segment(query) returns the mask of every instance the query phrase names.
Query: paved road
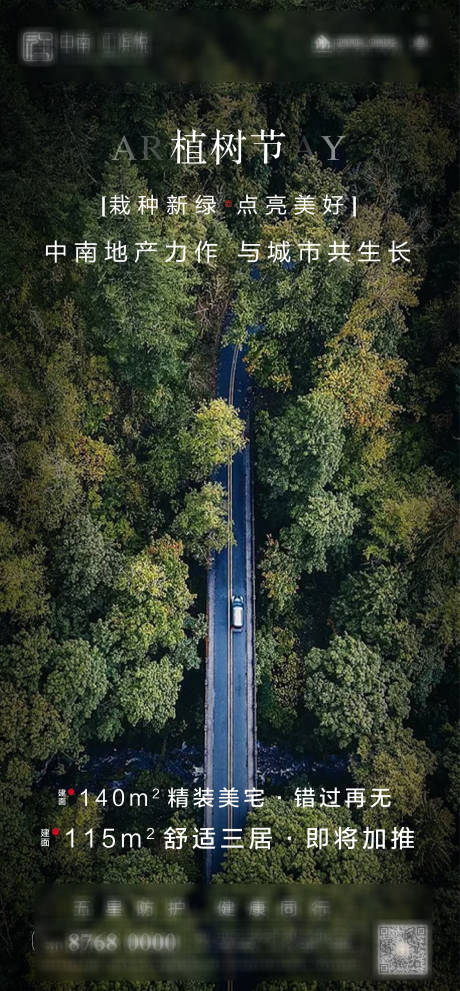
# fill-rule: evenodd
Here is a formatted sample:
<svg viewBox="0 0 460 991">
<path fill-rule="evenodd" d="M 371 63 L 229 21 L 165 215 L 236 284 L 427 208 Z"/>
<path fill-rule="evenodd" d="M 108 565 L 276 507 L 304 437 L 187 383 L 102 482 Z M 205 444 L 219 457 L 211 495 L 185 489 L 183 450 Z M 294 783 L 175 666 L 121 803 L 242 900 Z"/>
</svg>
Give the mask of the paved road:
<svg viewBox="0 0 460 991">
<path fill-rule="evenodd" d="M 215 478 L 226 488 L 228 499 L 229 543 L 215 558 L 209 573 L 208 588 L 208 647 L 206 691 L 205 786 L 214 789 L 214 808 L 206 810 L 205 824 L 214 827 L 216 848 L 208 857 L 207 868 L 208 876 L 219 868 L 222 856 L 220 848 L 223 829 L 242 827 L 248 806 L 241 803 L 245 789 L 255 785 L 256 767 L 255 727 L 254 583 L 250 444 L 249 439 L 246 448 L 235 456 L 232 463 L 222 468 Z M 218 375 L 218 396 L 230 401 L 248 422 L 250 407 L 250 382 L 243 359 L 244 352 L 228 345 L 220 351 Z M 236 595 L 244 597 L 245 617 L 244 627 L 240 632 L 231 629 L 231 598 Z M 216 808 L 220 789 L 233 787 L 239 791 L 240 808 Z M 232 525 L 236 544 L 232 547 L 230 541 Z"/>
</svg>

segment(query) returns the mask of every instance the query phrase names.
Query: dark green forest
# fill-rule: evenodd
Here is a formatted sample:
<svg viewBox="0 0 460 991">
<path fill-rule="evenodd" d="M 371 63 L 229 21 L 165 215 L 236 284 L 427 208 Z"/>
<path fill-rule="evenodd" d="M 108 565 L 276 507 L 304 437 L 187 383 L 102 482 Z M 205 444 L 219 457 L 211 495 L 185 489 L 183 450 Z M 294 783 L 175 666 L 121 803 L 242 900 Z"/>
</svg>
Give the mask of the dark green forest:
<svg viewBox="0 0 460 991">
<path fill-rule="evenodd" d="M 320 813 L 271 800 L 248 818 L 294 837 L 289 849 L 227 855 L 220 880 L 327 882 L 424 882 L 435 888 L 435 968 L 427 988 L 442 991 L 457 988 L 455 938 L 457 817 L 459 800 L 458 652 L 457 257 L 459 219 L 456 89 L 414 82 L 281 84 L 163 85 L 149 80 L 48 79 L 20 72 L 8 30 L 1 53 L 2 180 L 0 418 L 0 821 L 2 990 L 38 987 L 29 973 L 31 915 L 37 886 L 45 880 L 180 881 L 200 879 L 203 864 L 193 851 L 166 853 L 161 846 L 121 853 L 57 845 L 43 852 L 38 843 L 42 823 L 101 829 L 109 814 L 78 801 L 56 812 L 56 782 L 84 768 L 88 753 L 126 741 L 161 753 L 184 739 L 201 744 L 203 729 L 207 562 L 227 541 L 226 497 L 214 471 L 246 443 L 239 411 L 214 398 L 217 355 L 222 341 L 247 343 L 247 364 L 255 385 L 252 436 L 256 522 L 258 737 L 298 754 L 346 756 L 350 782 L 363 788 L 383 784 L 392 791 L 392 809 L 327 810 L 340 824 L 407 824 L 416 830 L 416 849 L 395 853 L 306 850 L 304 827 L 319 823 Z M 167 147 L 177 128 L 246 133 L 274 128 L 288 135 L 279 160 L 268 165 L 249 152 L 240 166 L 182 167 L 171 158 L 113 157 L 123 134 L 139 146 L 141 134 L 156 134 Z M 239 253 L 240 242 L 328 242 L 336 237 L 352 243 L 406 241 L 412 246 L 410 264 L 348 262 L 280 265 L 261 257 L 257 279 Z M 218 260 L 206 266 L 192 254 L 173 269 L 153 255 L 142 265 L 77 265 L 71 256 L 56 263 L 45 257 L 45 243 L 119 239 L 218 243 Z M 224 199 L 283 194 L 289 206 L 304 193 L 358 198 L 357 214 L 243 218 L 224 208 Z M 185 194 L 191 201 L 204 190 L 218 198 L 217 213 L 100 218 L 101 194 L 123 191 L 127 196 Z M 322 134 L 345 134 L 340 161 L 333 166 L 319 147 Z M 87 991 L 133 987 L 145 991 L 156 984 L 86 983 Z M 159 773 L 142 772 L 135 784 L 160 785 Z M 155 826 L 171 822 L 171 810 L 161 804 Z M 307 134 L 314 154 L 298 153 L 301 135 Z M 327 985 L 295 984 L 304 991 Z M 6 3 L 14 20 L 19 4 Z"/>
</svg>

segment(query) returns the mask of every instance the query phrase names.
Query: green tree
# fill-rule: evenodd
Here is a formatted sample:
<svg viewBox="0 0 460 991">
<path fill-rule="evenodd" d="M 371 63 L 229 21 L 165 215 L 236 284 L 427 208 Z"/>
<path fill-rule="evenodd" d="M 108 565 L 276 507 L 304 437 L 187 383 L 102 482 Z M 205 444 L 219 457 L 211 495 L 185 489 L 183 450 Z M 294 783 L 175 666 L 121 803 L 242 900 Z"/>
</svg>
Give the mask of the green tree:
<svg viewBox="0 0 460 991">
<path fill-rule="evenodd" d="M 374 433 L 387 430 L 399 408 L 390 395 L 396 379 L 404 374 L 405 364 L 401 358 L 382 355 L 373 345 L 369 334 L 362 334 L 359 340 L 353 333 L 330 342 L 329 349 L 320 361 L 321 375 L 318 385 L 318 389 L 339 402 L 343 411 L 344 421 L 359 431 Z"/>
<path fill-rule="evenodd" d="M 24 547 L 24 540 L 11 526 L 7 521 L 0 522 L 0 613 L 9 613 L 12 618 L 22 622 L 42 616 L 48 610 L 48 596 L 46 589 L 44 562 L 45 552 L 43 546 Z"/>
<path fill-rule="evenodd" d="M 53 543 L 51 554 L 52 569 L 55 583 L 55 597 L 58 613 L 56 623 L 63 616 L 70 629 L 83 634 L 87 634 L 89 622 L 102 615 L 110 605 L 116 581 L 116 577 L 122 566 L 123 559 L 116 546 L 116 542 L 105 533 L 100 522 L 88 512 L 82 511 L 67 521 Z"/>
<path fill-rule="evenodd" d="M 183 627 L 185 615 L 194 598 L 187 585 L 188 569 L 182 558 L 182 544 L 164 535 L 139 554 L 127 559 L 117 578 L 115 587 L 116 601 L 104 620 L 99 620 L 94 626 L 94 636 L 104 652 L 117 652 L 125 659 L 138 659 L 157 647 L 173 648 L 184 638 Z"/>
<path fill-rule="evenodd" d="M 235 454 L 244 448 L 246 442 L 244 436 L 245 422 L 239 418 L 237 411 L 222 399 L 214 399 L 207 403 L 202 403 L 195 413 L 190 432 L 182 435 L 182 443 L 184 451 L 189 455 L 193 474 L 198 479 L 205 479 L 211 475 L 214 469 L 232 459 Z"/>
<path fill-rule="evenodd" d="M 267 798 L 263 810 L 251 812 L 248 816 L 245 828 L 245 849 L 227 852 L 221 873 L 216 880 L 237 883 L 267 883 L 282 882 L 343 884 L 376 882 L 381 878 L 381 870 L 378 857 L 373 851 L 358 849 L 340 849 L 334 843 L 334 830 L 338 828 L 353 828 L 353 821 L 348 809 L 298 809 L 291 803 L 281 802 L 274 798 Z M 257 850 L 257 857 L 249 847 L 250 829 L 257 825 L 271 828 L 272 841 L 270 850 Z M 329 845 L 321 849 L 307 846 L 307 828 L 327 828 L 330 832 Z"/>
<path fill-rule="evenodd" d="M 188 879 L 183 866 L 163 857 L 153 854 L 147 849 L 143 848 L 139 850 L 132 850 L 122 854 L 101 856 L 95 867 L 97 879 L 104 883 L 119 884 L 154 884 L 158 885 L 165 884 L 186 884 Z"/>
<path fill-rule="evenodd" d="M 101 219 L 101 200 L 99 195 L 91 207 L 83 212 L 88 241 L 127 245 L 131 257 L 125 262 L 105 261 L 101 244 L 96 264 L 87 266 L 82 279 L 81 305 L 95 339 L 113 363 L 121 380 L 136 386 L 152 390 L 163 383 L 177 381 L 181 373 L 181 359 L 192 341 L 194 330 L 191 312 L 193 278 L 189 264 L 166 264 L 158 253 L 158 243 L 164 235 L 177 236 L 177 225 L 173 220 L 163 223 L 160 211 L 138 211 L 139 197 L 153 196 L 126 155 L 109 163 L 102 177 L 102 187 L 108 197 L 120 195 L 129 199 L 129 213 L 114 214 Z M 156 245 L 151 252 L 140 256 L 136 264 L 133 255 L 137 244 L 147 243 Z"/>
<path fill-rule="evenodd" d="M 440 680 L 444 670 L 445 660 L 439 643 L 435 642 L 429 624 L 423 614 L 423 600 L 411 586 L 408 572 L 399 565 L 382 564 L 348 576 L 342 584 L 339 596 L 333 604 L 331 611 L 334 627 L 338 633 L 346 632 L 355 637 L 361 638 L 367 645 L 380 653 L 385 663 L 385 669 L 393 672 L 394 686 L 399 683 L 402 671 L 411 682 L 411 697 L 416 703 L 425 702 L 433 688 Z"/>
<path fill-rule="evenodd" d="M 272 498 L 286 500 L 289 504 L 306 495 L 313 495 L 331 481 L 337 471 L 343 451 L 344 436 L 342 430 L 342 418 L 339 403 L 313 390 L 309 395 L 297 397 L 295 401 L 289 402 L 281 416 L 270 417 L 266 411 L 260 412 L 257 424 L 259 473 Z"/>
<path fill-rule="evenodd" d="M 364 816 L 366 822 L 375 823 L 383 820 L 394 821 L 395 817 L 401 820 L 413 815 L 422 801 L 427 784 L 427 778 L 434 772 L 436 760 L 424 741 L 415 738 L 411 729 L 406 727 L 396 727 L 390 723 L 373 736 L 369 734 L 360 738 L 357 747 L 357 758 L 351 760 L 351 767 L 354 778 L 359 785 L 368 788 L 387 787 L 391 796 L 391 805 L 387 810 L 380 807 L 366 809 Z"/>
<path fill-rule="evenodd" d="M 290 727 L 297 714 L 300 703 L 303 699 L 304 675 L 303 663 L 298 651 L 295 637 L 290 630 L 276 626 L 266 626 L 258 630 L 256 643 L 259 680 L 269 680 L 271 690 L 269 698 L 263 697 L 262 714 L 274 725 L 285 725 Z"/>
<path fill-rule="evenodd" d="M 219 483 L 207 482 L 198 490 L 192 490 L 186 494 L 183 508 L 178 514 L 175 521 L 174 528 L 178 535 L 182 540 L 186 550 L 202 564 L 208 563 L 212 551 L 219 551 L 226 545 L 228 538 L 228 509 L 224 489 Z"/>
<path fill-rule="evenodd" d="M 361 163 L 361 181 L 367 193 L 387 209 L 399 205 L 404 206 L 422 196 L 432 196 L 438 188 L 446 167 L 451 160 L 453 152 L 448 131 L 439 120 L 435 108 L 422 91 L 415 88 L 404 93 L 389 85 L 375 96 L 360 103 L 347 118 L 345 126 L 345 138 L 348 160 L 353 163 Z"/>
<path fill-rule="evenodd" d="M 67 881 L 93 881 L 94 875 L 95 852 L 84 833 L 91 828 L 95 831 L 95 844 L 100 843 L 100 832 L 103 820 L 103 813 L 101 807 L 90 797 L 86 805 L 84 799 L 78 796 L 76 801 L 53 814 L 53 818 L 60 830 L 60 834 L 50 853 L 54 863 L 56 876 Z M 74 831 L 74 843 L 72 847 L 65 834 L 73 827 Z"/>
<path fill-rule="evenodd" d="M 27 795 L 30 791 L 31 780 L 36 776 L 38 768 L 50 757 L 57 753 L 69 737 L 70 727 L 64 723 L 55 707 L 42 694 L 34 693 L 28 695 L 25 691 L 16 688 L 9 682 L 4 681 L 1 686 L 0 699 L 0 761 L 3 771 L 4 790 L 14 794 Z M 17 771 L 21 769 L 22 777 L 17 779 Z"/>
<path fill-rule="evenodd" d="M 354 743 L 363 732 L 371 735 L 382 727 L 389 714 L 380 655 L 355 638 L 347 635 L 333 637 L 327 649 L 311 648 L 305 659 L 306 678 L 304 695 L 307 708 L 316 715 L 321 734 L 345 749 Z"/>
<path fill-rule="evenodd" d="M 105 659 L 97 648 L 90 645 L 87 640 L 79 639 L 55 644 L 49 651 L 47 667 L 49 671 L 44 688 L 44 694 L 60 714 L 66 725 L 72 728 L 71 747 L 78 746 L 80 732 L 106 694 L 108 683 Z"/>
<path fill-rule="evenodd" d="M 183 666 L 190 666 L 190 646 L 194 664 L 195 645 L 187 640 L 185 630 L 188 620 L 188 610 L 194 598 L 187 585 L 188 569 L 182 558 L 182 543 L 165 536 L 137 555 L 128 558 L 115 583 L 115 602 L 105 617 L 92 625 L 92 635 L 96 646 L 105 659 L 109 688 L 96 713 L 97 732 L 101 739 L 111 739 L 122 730 L 126 720 L 133 726 L 142 721 L 149 722 L 156 731 L 160 730 L 173 715 L 181 681 Z"/>
<path fill-rule="evenodd" d="M 450 806 L 456 813 L 460 808 L 460 721 L 453 725 L 447 724 L 444 728 L 444 738 L 445 742 L 440 757 L 440 762 L 447 773 L 448 777 L 448 781 L 447 798 Z"/>
<path fill-rule="evenodd" d="M 182 679 L 182 670 L 165 656 L 159 661 L 152 661 L 142 666 L 127 670 L 122 677 L 118 686 L 118 695 L 123 712 L 127 720 L 131 725 L 135 726 L 140 722 L 148 723 L 156 732 L 162 729 L 168 720 L 174 717 L 176 704 Z"/>
<path fill-rule="evenodd" d="M 293 512 L 293 521 L 290 527 L 281 531 L 281 543 L 288 553 L 292 554 L 303 570 L 310 574 L 313 570 L 326 571 L 330 553 L 341 554 L 347 549 L 355 525 L 360 515 L 359 510 L 354 507 L 348 493 L 334 493 L 327 490 L 308 497 L 303 507 L 296 507 Z"/>
<path fill-rule="evenodd" d="M 453 815 L 446 807 L 440 798 L 429 798 L 425 793 L 416 811 L 414 819 L 417 841 L 414 857 L 417 870 L 424 882 L 429 881 L 439 886 L 441 878 L 452 865 L 454 850 L 454 843 L 456 823 Z"/>
<path fill-rule="evenodd" d="M 293 599 L 298 588 L 298 581 L 300 576 L 301 566 L 297 560 L 286 551 L 281 549 L 279 541 L 274 539 L 269 533 L 266 539 L 263 557 L 259 565 L 262 577 L 262 588 L 268 599 L 277 611 L 282 612 Z"/>
</svg>

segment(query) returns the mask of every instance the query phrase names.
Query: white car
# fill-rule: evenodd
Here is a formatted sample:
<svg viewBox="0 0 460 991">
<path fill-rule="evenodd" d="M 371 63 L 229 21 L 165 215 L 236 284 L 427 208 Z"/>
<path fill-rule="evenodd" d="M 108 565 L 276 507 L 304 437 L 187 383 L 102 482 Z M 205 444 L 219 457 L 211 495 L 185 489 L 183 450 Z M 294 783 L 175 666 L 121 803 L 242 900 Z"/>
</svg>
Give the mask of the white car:
<svg viewBox="0 0 460 991">
<path fill-rule="evenodd" d="M 231 608 L 231 624 L 233 629 L 240 630 L 244 627 L 244 601 L 242 596 L 233 596 Z"/>
</svg>

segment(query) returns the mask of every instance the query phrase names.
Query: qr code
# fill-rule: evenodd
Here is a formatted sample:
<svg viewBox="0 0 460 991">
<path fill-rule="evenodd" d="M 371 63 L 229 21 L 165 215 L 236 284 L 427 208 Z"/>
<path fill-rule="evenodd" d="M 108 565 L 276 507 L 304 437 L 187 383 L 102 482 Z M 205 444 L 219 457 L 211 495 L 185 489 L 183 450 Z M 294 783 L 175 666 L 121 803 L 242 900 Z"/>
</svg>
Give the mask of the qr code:
<svg viewBox="0 0 460 991">
<path fill-rule="evenodd" d="M 426 923 L 405 923 L 379 924 L 377 928 L 377 971 L 379 975 L 395 977 L 419 977 L 428 976 L 429 970 L 429 928 Z"/>
</svg>

